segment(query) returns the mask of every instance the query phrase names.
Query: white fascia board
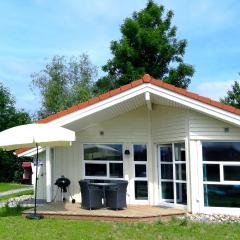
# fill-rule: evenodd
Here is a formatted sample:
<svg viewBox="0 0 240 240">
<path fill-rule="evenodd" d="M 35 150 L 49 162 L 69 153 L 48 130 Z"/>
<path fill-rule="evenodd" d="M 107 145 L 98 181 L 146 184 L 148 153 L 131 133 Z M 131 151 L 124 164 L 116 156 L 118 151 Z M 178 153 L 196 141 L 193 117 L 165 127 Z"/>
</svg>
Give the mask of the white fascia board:
<svg viewBox="0 0 240 240">
<path fill-rule="evenodd" d="M 17 155 L 19 157 L 31 157 L 37 154 L 37 149 L 35 148 L 31 148 L 33 149 L 30 149 L 24 152 Z M 41 147 L 38 148 L 38 153 L 44 152 L 46 149 Z"/>
<path fill-rule="evenodd" d="M 221 109 L 201 102 L 190 98 L 186 96 L 176 93 L 160 87 L 155 86 L 151 84 L 148 84 L 147 91 L 154 94 L 172 101 L 183 105 L 195 110 L 209 115 L 224 121 L 234 124 L 238 126 L 240 125 L 240 116 L 237 115 Z"/>
<path fill-rule="evenodd" d="M 110 107 L 127 100 L 144 93 L 146 92 L 146 86 L 145 84 L 141 84 L 141 85 L 125 91 L 116 95 L 91 105 L 62 117 L 49 122 L 49 124 L 53 124 L 59 126 L 63 126 L 80 119 Z"/>
<path fill-rule="evenodd" d="M 240 124 L 240 116 L 210 105 L 201 102 L 180 94 L 174 92 L 154 85 L 149 83 L 145 83 L 109 98 L 72 113 L 62 117 L 49 122 L 49 124 L 55 124 L 53 125 L 63 126 L 82 118 L 83 118 L 92 114 L 100 111 L 127 100 L 139 95 L 149 92 L 149 96 L 150 98 L 150 93 L 154 94 L 177 103 L 181 104 L 190 108 L 197 111 L 204 113 L 219 119 L 239 126 Z"/>
</svg>

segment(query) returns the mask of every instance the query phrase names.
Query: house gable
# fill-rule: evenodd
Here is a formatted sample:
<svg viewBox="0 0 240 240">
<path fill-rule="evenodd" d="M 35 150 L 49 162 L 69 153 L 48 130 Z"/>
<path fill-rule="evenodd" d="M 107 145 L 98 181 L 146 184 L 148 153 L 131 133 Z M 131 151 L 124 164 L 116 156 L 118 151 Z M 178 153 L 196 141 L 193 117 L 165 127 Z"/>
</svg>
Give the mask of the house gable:
<svg viewBox="0 0 240 240">
<path fill-rule="evenodd" d="M 138 107 L 144 103 L 149 106 L 149 99 L 146 98 L 147 94 L 151 101 L 156 102 L 158 98 L 167 100 L 167 101 L 175 103 L 177 106 L 189 108 L 213 117 L 238 126 L 240 125 L 240 110 L 235 108 L 210 99 L 177 87 L 159 80 L 153 79 L 147 74 L 145 74 L 142 79 L 134 81 L 133 82 L 89 100 L 43 119 L 37 121 L 37 123 L 49 123 L 67 127 L 80 119 L 87 119 L 87 117 L 105 110 L 118 105 L 119 104 L 129 104 L 131 99 L 139 97 L 138 101 L 139 105 Z M 25 152 L 26 150 L 20 149 L 15 152 L 18 154 Z M 107 115 L 106 113 L 101 115 Z"/>
</svg>

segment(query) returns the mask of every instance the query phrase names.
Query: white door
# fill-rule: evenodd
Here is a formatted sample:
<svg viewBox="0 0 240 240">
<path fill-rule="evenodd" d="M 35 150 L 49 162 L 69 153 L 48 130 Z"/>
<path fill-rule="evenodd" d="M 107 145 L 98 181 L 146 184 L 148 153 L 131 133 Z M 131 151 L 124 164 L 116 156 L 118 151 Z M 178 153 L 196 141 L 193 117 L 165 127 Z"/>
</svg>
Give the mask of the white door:
<svg viewBox="0 0 240 240">
<path fill-rule="evenodd" d="M 175 205 L 186 205 L 187 203 L 186 168 L 185 148 L 185 144 L 183 143 L 175 143 L 160 145 L 158 146 L 159 180 L 159 186 L 160 204 Z"/>
</svg>

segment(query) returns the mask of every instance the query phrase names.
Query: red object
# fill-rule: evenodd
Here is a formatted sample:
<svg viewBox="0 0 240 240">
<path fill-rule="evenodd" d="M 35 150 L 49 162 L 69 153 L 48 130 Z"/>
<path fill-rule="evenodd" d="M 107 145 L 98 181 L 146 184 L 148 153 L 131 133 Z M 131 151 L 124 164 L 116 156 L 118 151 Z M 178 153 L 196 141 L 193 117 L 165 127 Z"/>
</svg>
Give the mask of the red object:
<svg viewBox="0 0 240 240">
<path fill-rule="evenodd" d="M 22 165 L 23 168 L 30 168 L 31 166 L 31 162 L 23 162 Z"/>
</svg>

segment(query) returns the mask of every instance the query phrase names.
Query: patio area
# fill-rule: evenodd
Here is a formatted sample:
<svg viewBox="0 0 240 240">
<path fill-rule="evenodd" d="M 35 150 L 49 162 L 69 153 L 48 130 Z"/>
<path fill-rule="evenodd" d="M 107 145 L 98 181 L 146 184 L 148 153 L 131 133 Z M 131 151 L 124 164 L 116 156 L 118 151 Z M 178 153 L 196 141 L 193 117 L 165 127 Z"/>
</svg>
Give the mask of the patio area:
<svg viewBox="0 0 240 240">
<path fill-rule="evenodd" d="M 46 218 L 59 218 L 68 219 L 91 220 L 114 221 L 142 221 L 146 222 L 151 221 L 149 222 L 160 220 L 167 220 L 175 216 L 183 215 L 186 213 L 185 210 L 174 208 L 159 207 L 147 206 L 141 206 L 129 205 L 127 209 L 115 211 L 116 210 L 103 209 L 91 210 L 82 209 L 78 203 L 73 204 L 71 203 L 48 203 L 37 208 L 38 213 L 42 214 Z M 26 214 L 34 212 L 32 208 L 23 212 L 22 216 L 26 216 Z"/>
</svg>

